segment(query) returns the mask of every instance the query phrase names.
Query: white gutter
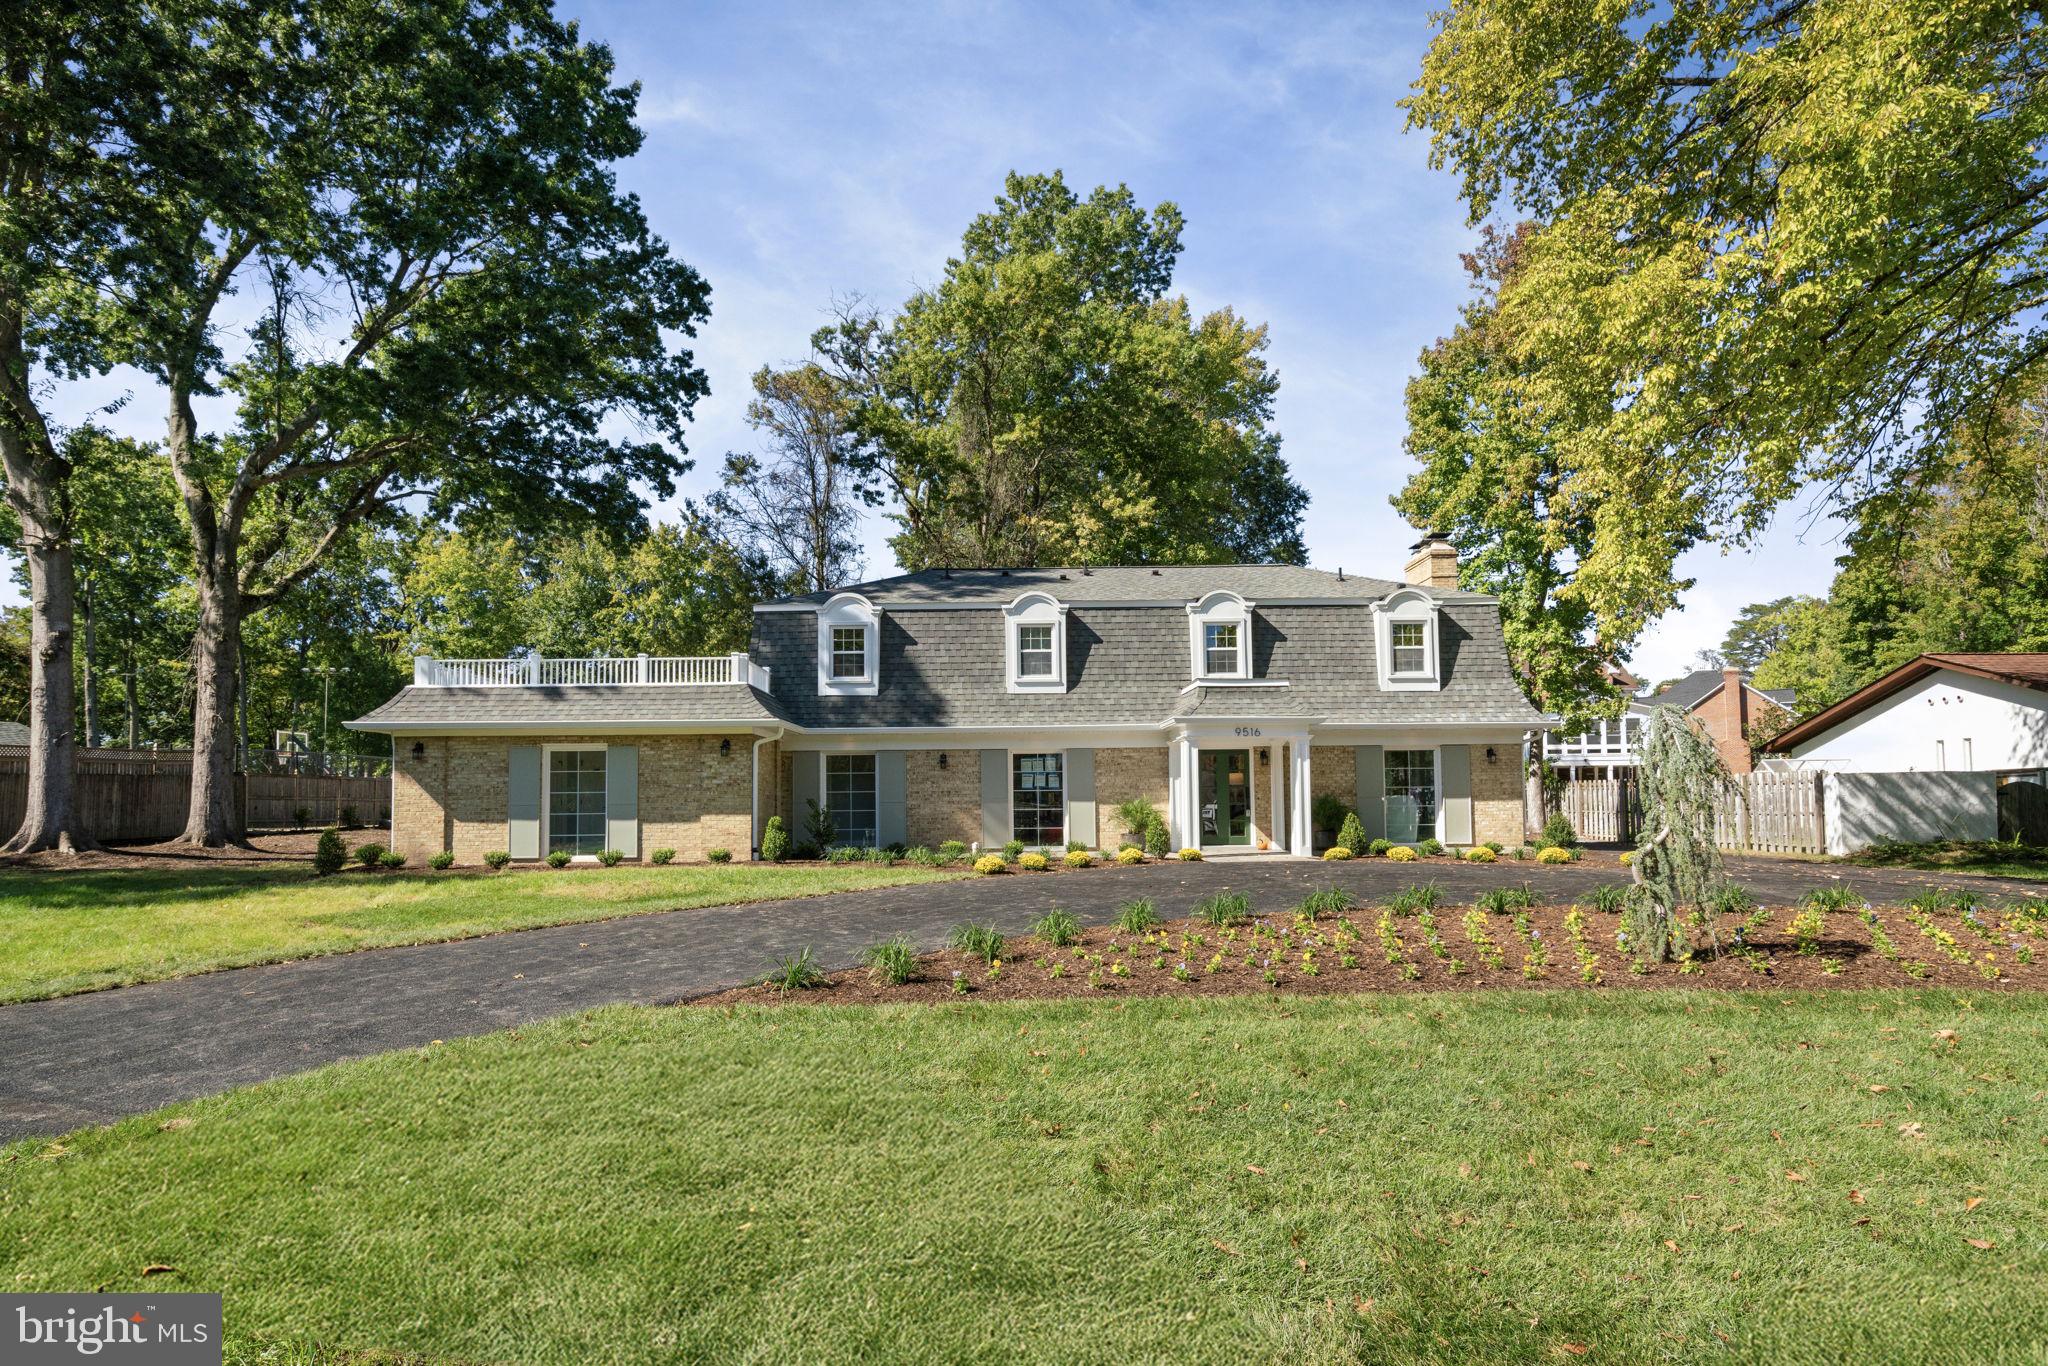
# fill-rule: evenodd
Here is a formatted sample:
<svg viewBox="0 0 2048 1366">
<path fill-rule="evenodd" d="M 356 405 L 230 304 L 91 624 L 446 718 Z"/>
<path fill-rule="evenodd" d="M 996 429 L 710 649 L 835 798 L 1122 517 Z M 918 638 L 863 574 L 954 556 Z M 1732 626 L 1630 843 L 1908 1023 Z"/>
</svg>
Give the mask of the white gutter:
<svg viewBox="0 0 2048 1366">
<path fill-rule="evenodd" d="M 759 860 L 762 824 L 759 812 L 760 779 L 759 766 L 759 751 L 764 744 L 781 739 L 785 733 L 783 728 L 778 727 L 775 734 L 758 737 L 752 747 L 751 836 L 750 858 Z"/>
</svg>

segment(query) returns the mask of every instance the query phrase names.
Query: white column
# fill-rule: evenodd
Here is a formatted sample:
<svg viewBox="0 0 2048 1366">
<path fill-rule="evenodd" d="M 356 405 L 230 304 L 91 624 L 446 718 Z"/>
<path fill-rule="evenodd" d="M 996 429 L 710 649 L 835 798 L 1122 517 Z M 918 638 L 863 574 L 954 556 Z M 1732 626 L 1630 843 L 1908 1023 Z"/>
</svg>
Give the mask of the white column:
<svg viewBox="0 0 2048 1366">
<path fill-rule="evenodd" d="M 1176 850 L 1196 844 L 1199 836 L 1197 749 L 1192 737 L 1183 735 L 1172 740 L 1169 753 L 1170 783 L 1169 816 L 1169 841 Z"/>
<path fill-rule="evenodd" d="M 1282 793 L 1285 780 L 1282 758 L 1283 750 L 1281 745 L 1275 743 L 1267 747 L 1269 761 L 1266 767 L 1271 776 L 1268 781 L 1271 817 L 1268 828 L 1276 845 L 1281 848 L 1291 848 L 1291 841 L 1282 824 Z"/>
<path fill-rule="evenodd" d="M 1309 795 L 1311 788 L 1310 746 L 1305 739 L 1293 741 L 1291 746 L 1293 779 L 1290 795 L 1290 848 L 1297 853 L 1309 853 L 1312 849 L 1312 835 L 1310 822 Z"/>
</svg>

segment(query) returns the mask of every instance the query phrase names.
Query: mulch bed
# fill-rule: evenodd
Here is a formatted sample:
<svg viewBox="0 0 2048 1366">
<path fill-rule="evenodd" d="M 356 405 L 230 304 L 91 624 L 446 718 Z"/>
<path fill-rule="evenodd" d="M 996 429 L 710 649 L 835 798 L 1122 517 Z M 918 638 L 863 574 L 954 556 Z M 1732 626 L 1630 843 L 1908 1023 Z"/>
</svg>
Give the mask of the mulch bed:
<svg viewBox="0 0 2048 1366">
<path fill-rule="evenodd" d="M 1467 928 L 1467 905 L 1443 905 L 1432 912 L 1443 954 L 1433 952 L 1421 917 L 1395 914 L 1390 927 L 1400 942 L 1399 961 L 1390 963 L 1377 909 L 1362 907 L 1303 926 L 1292 914 L 1261 916 L 1225 931 L 1192 919 L 1166 921 L 1144 935 L 1093 927 L 1062 949 L 1028 937 L 1006 944 L 998 977 L 991 981 L 985 962 L 950 949 L 920 956 L 917 977 L 904 985 L 879 984 L 865 968 L 831 974 L 824 986 L 796 992 L 758 984 L 693 999 L 688 1005 L 863 1004 L 1182 996 L 1581 988 L 1804 989 L 1928 986 L 1980 989 L 2048 989 L 2048 922 L 1980 909 L 1981 934 L 1951 910 L 1933 913 L 1930 921 L 1972 961 L 1966 967 L 1924 932 L 1905 908 L 1884 907 L 1874 913 L 1898 960 L 1879 952 L 1857 911 L 1829 911 L 1811 952 L 1801 953 L 1790 931 L 1796 908 L 1770 907 L 1767 924 L 1746 934 L 1743 953 L 1726 952 L 1745 916 L 1721 917 L 1722 957 L 1701 953 L 1690 972 L 1665 962 L 1638 973 L 1616 943 L 1623 916 L 1582 909 L 1581 933 L 1596 962 L 1588 975 L 1574 946 L 1567 905 L 1544 905 L 1525 910 L 1526 939 L 1512 914 L 1485 914 L 1481 933 L 1497 947 L 1501 962 L 1489 963 Z M 1540 944 L 1549 961 L 1527 972 L 1531 947 Z M 1989 979 L 1975 968 L 1988 953 L 1998 976 Z M 1305 949 L 1315 956 L 1314 974 L 1302 964 Z M 956 972 L 969 991 L 954 989 Z M 1185 962 L 1187 981 L 1174 975 Z"/>
<path fill-rule="evenodd" d="M 256 833 L 249 837 L 249 847 L 204 848 L 172 842 L 110 844 L 98 850 L 69 856 L 52 852 L 0 858 L 0 868 L 20 869 L 83 870 L 169 868 L 222 865 L 252 866 L 310 864 L 319 830 Z M 385 840 L 385 831 L 369 828 L 343 833 L 348 844 Z"/>
</svg>

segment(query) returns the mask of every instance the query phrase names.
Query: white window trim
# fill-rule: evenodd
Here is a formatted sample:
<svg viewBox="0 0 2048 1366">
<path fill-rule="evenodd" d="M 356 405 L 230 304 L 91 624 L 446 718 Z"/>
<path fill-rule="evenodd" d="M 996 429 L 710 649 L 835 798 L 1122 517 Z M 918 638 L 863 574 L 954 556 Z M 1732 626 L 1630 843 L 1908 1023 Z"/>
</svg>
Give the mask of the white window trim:
<svg viewBox="0 0 2048 1366">
<path fill-rule="evenodd" d="M 842 593 L 829 600 L 817 613 L 817 678 L 819 696 L 875 696 L 879 690 L 879 613 L 870 601 L 858 594 Z M 864 628 L 865 672 L 860 678 L 835 677 L 831 674 L 833 628 Z"/>
<path fill-rule="evenodd" d="M 552 770 L 549 756 L 557 752 L 594 752 L 602 754 L 608 751 L 609 745 L 602 743 L 551 743 L 541 745 L 541 795 L 540 799 L 541 845 L 540 856 L 543 862 L 551 851 L 552 838 Z M 594 854 L 572 854 L 571 862 L 595 863 L 599 861 Z M 609 773 L 607 772 L 606 793 L 607 831 L 609 835 Z"/>
<path fill-rule="evenodd" d="M 878 841 L 880 834 L 879 782 L 881 769 L 878 752 L 856 749 L 824 753 L 820 756 L 819 781 L 821 810 L 830 815 L 829 801 L 831 793 L 830 764 L 832 759 L 868 757 L 873 761 L 871 767 L 871 803 L 875 812 L 876 828 L 873 833 Z M 835 834 L 843 833 L 836 829 L 838 819 L 834 816 Z M 847 841 L 840 840 L 840 846 L 846 845 Z"/>
<path fill-rule="evenodd" d="M 1440 636 L 1439 607 L 1435 599 L 1416 589 L 1404 588 L 1373 604 L 1376 665 L 1381 691 L 1435 691 L 1441 688 L 1439 640 Z M 1395 622 L 1419 623 L 1424 626 L 1425 669 L 1421 672 L 1395 673 L 1393 667 L 1392 626 Z"/>
<path fill-rule="evenodd" d="M 1185 604 L 1189 619 L 1190 676 L 1197 682 L 1247 680 L 1251 678 L 1251 659 L 1253 651 L 1253 603 L 1228 590 L 1215 590 L 1196 601 Z M 1239 629 L 1236 668 L 1230 672 L 1212 673 L 1207 669 L 1206 627 L 1221 624 L 1234 624 Z"/>
<path fill-rule="evenodd" d="M 1067 689 L 1067 627 L 1068 605 L 1045 593 L 1033 591 L 1022 594 L 1004 607 L 1005 669 L 1008 691 L 1015 693 L 1064 693 Z M 1026 625 L 1051 625 L 1053 672 L 1048 676 L 1025 677 L 1022 673 L 1019 645 L 1019 628 Z"/>
<path fill-rule="evenodd" d="M 1411 752 L 1427 751 L 1431 755 L 1432 769 L 1432 783 L 1436 796 L 1436 809 L 1431 827 L 1427 831 L 1418 827 L 1417 842 L 1430 837 L 1442 841 L 1445 827 L 1446 805 L 1442 776 L 1441 748 L 1433 745 L 1390 743 L 1382 748 L 1382 802 L 1387 794 L 1384 775 L 1385 754 L 1392 751 Z M 1383 811 L 1382 824 L 1386 819 Z"/>
<path fill-rule="evenodd" d="M 1005 782 L 1007 811 L 1004 828 L 1009 832 L 1008 838 L 1015 839 L 1015 812 L 1017 789 L 1016 759 L 1020 756 L 1054 754 L 1060 754 L 1062 785 L 1061 826 L 1066 842 L 1075 838 L 1071 825 L 1071 794 L 1066 754 L 1064 750 L 1055 747 L 1028 746 L 1006 750 L 1006 777 Z M 1052 846 L 1027 846 L 1026 850 L 1051 850 Z M 1059 852 L 1065 852 L 1065 841 L 1059 847 Z"/>
</svg>

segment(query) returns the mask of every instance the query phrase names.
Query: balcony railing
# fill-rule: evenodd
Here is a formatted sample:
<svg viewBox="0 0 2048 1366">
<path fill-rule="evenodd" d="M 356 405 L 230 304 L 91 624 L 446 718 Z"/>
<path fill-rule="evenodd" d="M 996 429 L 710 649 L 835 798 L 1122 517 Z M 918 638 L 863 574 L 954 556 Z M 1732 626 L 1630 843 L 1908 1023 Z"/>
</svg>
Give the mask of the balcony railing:
<svg viewBox="0 0 2048 1366">
<path fill-rule="evenodd" d="M 1634 716 L 1615 720 L 1603 720 L 1596 728 L 1579 735 L 1566 737 L 1553 732 L 1544 736 L 1544 757 L 1552 766 L 1562 768 L 1615 766 L 1634 766 L 1638 761 L 1638 747 L 1641 736 L 1641 722 Z"/>
<path fill-rule="evenodd" d="M 738 652 L 719 656 L 649 656 L 582 658 L 544 658 L 539 656 L 481 659 L 440 659 L 423 656 L 415 657 L 415 687 L 552 687 L 648 685 L 695 686 L 747 684 L 767 690 L 771 671 Z"/>
</svg>

